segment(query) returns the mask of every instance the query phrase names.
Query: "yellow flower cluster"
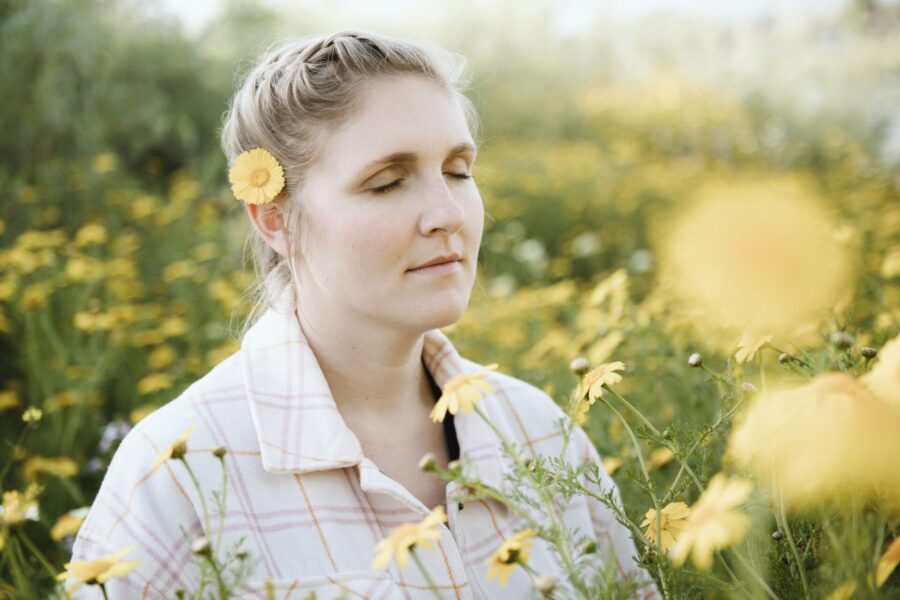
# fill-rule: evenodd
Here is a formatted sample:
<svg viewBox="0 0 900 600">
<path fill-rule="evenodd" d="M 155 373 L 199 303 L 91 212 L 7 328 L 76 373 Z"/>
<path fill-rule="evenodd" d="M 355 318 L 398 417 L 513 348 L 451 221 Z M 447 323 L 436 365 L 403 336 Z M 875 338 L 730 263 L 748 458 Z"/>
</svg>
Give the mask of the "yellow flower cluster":
<svg viewBox="0 0 900 600">
<path fill-rule="evenodd" d="M 493 393 L 493 386 L 484 380 L 487 371 L 497 368 L 498 364 L 491 364 L 474 373 L 458 375 L 447 381 L 442 390 L 442 395 L 432 409 L 430 417 L 433 422 L 443 422 L 448 412 L 455 416 L 460 409 L 465 413 L 473 412 L 476 404 L 483 398 L 482 393 Z"/>
</svg>

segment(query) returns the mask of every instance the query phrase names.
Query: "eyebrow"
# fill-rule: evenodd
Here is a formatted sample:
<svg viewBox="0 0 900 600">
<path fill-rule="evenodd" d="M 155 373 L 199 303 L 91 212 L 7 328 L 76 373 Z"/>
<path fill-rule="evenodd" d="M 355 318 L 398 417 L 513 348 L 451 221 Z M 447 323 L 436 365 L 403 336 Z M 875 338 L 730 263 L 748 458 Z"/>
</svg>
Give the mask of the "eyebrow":
<svg viewBox="0 0 900 600">
<path fill-rule="evenodd" d="M 410 163 L 414 163 L 418 157 L 417 153 L 407 152 L 397 152 L 375 160 L 369 163 L 362 168 L 359 172 L 364 172 L 374 167 L 381 165 L 400 163 L 398 164 Z M 453 147 L 447 154 L 448 157 L 454 155 L 469 152 L 473 154 L 477 153 L 477 149 L 474 145 L 464 142 Z"/>
</svg>

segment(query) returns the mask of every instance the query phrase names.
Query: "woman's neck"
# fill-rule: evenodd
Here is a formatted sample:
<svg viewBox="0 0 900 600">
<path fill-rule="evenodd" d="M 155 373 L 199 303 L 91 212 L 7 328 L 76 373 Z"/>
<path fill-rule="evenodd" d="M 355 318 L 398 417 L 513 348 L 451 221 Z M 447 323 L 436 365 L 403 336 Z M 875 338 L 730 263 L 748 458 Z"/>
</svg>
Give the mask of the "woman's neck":
<svg viewBox="0 0 900 600">
<path fill-rule="evenodd" d="M 424 334 L 417 335 L 374 327 L 360 327 L 347 319 L 313 320 L 303 310 L 298 310 L 298 317 L 305 336 L 323 372 L 338 408 L 341 412 L 352 411 L 355 415 L 368 414 L 381 416 L 400 415 L 422 407 L 423 403 L 431 403 L 432 394 L 426 370 L 422 362 Z"/>
</svg>

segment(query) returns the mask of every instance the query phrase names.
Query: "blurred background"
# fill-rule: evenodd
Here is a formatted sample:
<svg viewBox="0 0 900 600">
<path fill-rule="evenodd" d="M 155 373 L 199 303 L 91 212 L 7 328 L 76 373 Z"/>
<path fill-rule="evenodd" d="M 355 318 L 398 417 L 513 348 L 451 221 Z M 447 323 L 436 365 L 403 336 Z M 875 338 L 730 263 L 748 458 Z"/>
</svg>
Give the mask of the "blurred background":
<svg viewBox="0 0 900 600">
<path fill-rule="evenodd" d="M 481 113 L 481 147 L 475 173 L 488 212 L 478 282 L 467 316 L 448 331 L 463 354 L 533 382 L 564 404 L 577 381 L 567 364 L 578 355 L 597 363 L 621 359 L 629 366 L 621 389 L 661 428 L 686 429 L 716 417 L 721 392 L 685 364 L 689 353 L 700 350 L 724 369 L 749 369 L 730 358 L 751 321 L 756 334 L 773 334 L 779 350 L 814 351 L 822 365 L 836 364 L 845 348 L 880 344 L 900 330 L 900 3 L 874 0 L 717 3 L 713 1 L 411 1 L 353 2 L 271 1 L 1 0 L 0 5 L 0 190 L 0 417 L 4 491 L 41 483 L 40 509 L 29 526 L 54 565 L 65 561 L 72 535 L 47 531 L 68 510 L 90 504 L 116 443 L 135 421 L 169 400 L 239 346 L 235 337 L 250 304 L 241 298 L 254 278 L 245 250 L 246 216 L 228 188 L 225 160 L 217 144 L 220 122 L 236 83 L 263 45 L 290 36 L 354 28 L 436 41 L 469 58 L 472 97 Z M 627 456 L 622 431 L 599 410 L 585 426 L 604 456 Z M 717 468 L 724 440 L 713 439 L 698 456 L 698 471 Z M 42 410 L 40 423 L 23 429 L 22 416 L 29 407 Z M 636 488 L 622 480 L 626 507 Z"/>
</svg>

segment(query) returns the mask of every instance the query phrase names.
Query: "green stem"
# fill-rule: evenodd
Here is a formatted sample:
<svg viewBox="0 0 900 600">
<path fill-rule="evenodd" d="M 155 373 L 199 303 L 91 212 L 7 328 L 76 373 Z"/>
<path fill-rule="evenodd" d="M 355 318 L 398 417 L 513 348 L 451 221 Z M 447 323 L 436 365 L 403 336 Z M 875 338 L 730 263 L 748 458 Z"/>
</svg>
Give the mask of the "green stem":
<svg viewBox="0 0 900 600">
<path fill-rule="evenodd" d="M 204 535 L 210 535 L 209 515 L 207 506 L 203 491 L 193 471 L 184 457 L 182 455 L 179 459 L 185 467 L 192 481 L 194 486 L 198 493 L 199 498 L 204 515 L 203 516 L 205 530 Z"/>
<path fill-rule="evenodd" d="M 108 600 L 108 597 L 107 592 L 105 588 L 105 584 L 104 583 L 100 583 L 99 585 L 103 596 L 105 600 Z"/>
<path fill-rule="evenodd" d="M 548 495 L 546 489 L 537 481 L 532 472 L 524 463 L 515 446 L 505 436 L 476 405 L 474 409 L 481 419 L 489 426 L 502 442 L 504 447 L 519 467 L 531 481 L 544 504 L 555 531 L 559 532 L 560 536 L 555 542 L 558 548 L 566 570 L 573 584 L 584 598 L 589 598 L 588 593 L 578 575 L 572 555 L 572 551 L 565 538 L 564 531 L 559 519 L 554 501 Z"/>
<path fill-rule="evenodd" d="M 16 533 L 19 538 L 29 550 L 38 560 L 44 567 L 50 575 L 51 577 L 55 577 L 57 573 L 56 569 L 49 563 L 45 556 L 20 528 Z"/>
<path fill-rule="evenodd" d="M 804 597 L 808 600 L 810 598 L 807 580 L 804 567 L 800 557 L 789 526 L 786 518 L 783 500 L 780 497 L 778 501 L 779 509 L 779 513 L 775 516 L 780 516 L 780 527 L 784 530 L 785 538 L 788 541 L 789 547 L 794 558 L 804 592 Z"/>
<path fill-rule="evenodd" d="M 438 600 L 443 600 L 442 594 L 438 591 L 437 586 L 430 574 L 418 556 L 414 548 L 410 548 L 410 554 L 420 571 L 423 575 L 429 586 L 429 588 Z"/>
<path fill-rule="evenodd" d="M 655 556 L 656 560 L 658 573 L 664 597 L 668 598 L 669 594 L 665 574 L 662 555 L 661 534 L 660 526 L 661 524 L 661 512 L 658 499 L 653 492 L 653 485 L 646 466 L 639 443 L 632 429 L 622 414 L 604 397 L 600 396 L 601 401 L 609 408 L 613 411 L 622 423 L 628 434 L 636 453 L 642 473 L 645 479 L 647 486 L 647 490 L 651 498 L 654 508 L 657 521 L 657 535 Z"/>
<path fill-rule="evenodd" d="M 207 554 L 205 557 L 211 566 L 219 589 L 219 596 L 220 600 L 228 600 L 230 593 L 226 586 L 221 574 L 220 568 L 216 561 L 215 556 Z"/>
<path fill-rule="evenodd" d="M 779 600 L 778 596 L 776 595 L 751 565 L 749 565 L 747 561 L 737 549 L 733 549 L 732 552 L 741 564 L 759 586 L 766 592 L 768 596 L 774 600 Z"/>
</svg>

